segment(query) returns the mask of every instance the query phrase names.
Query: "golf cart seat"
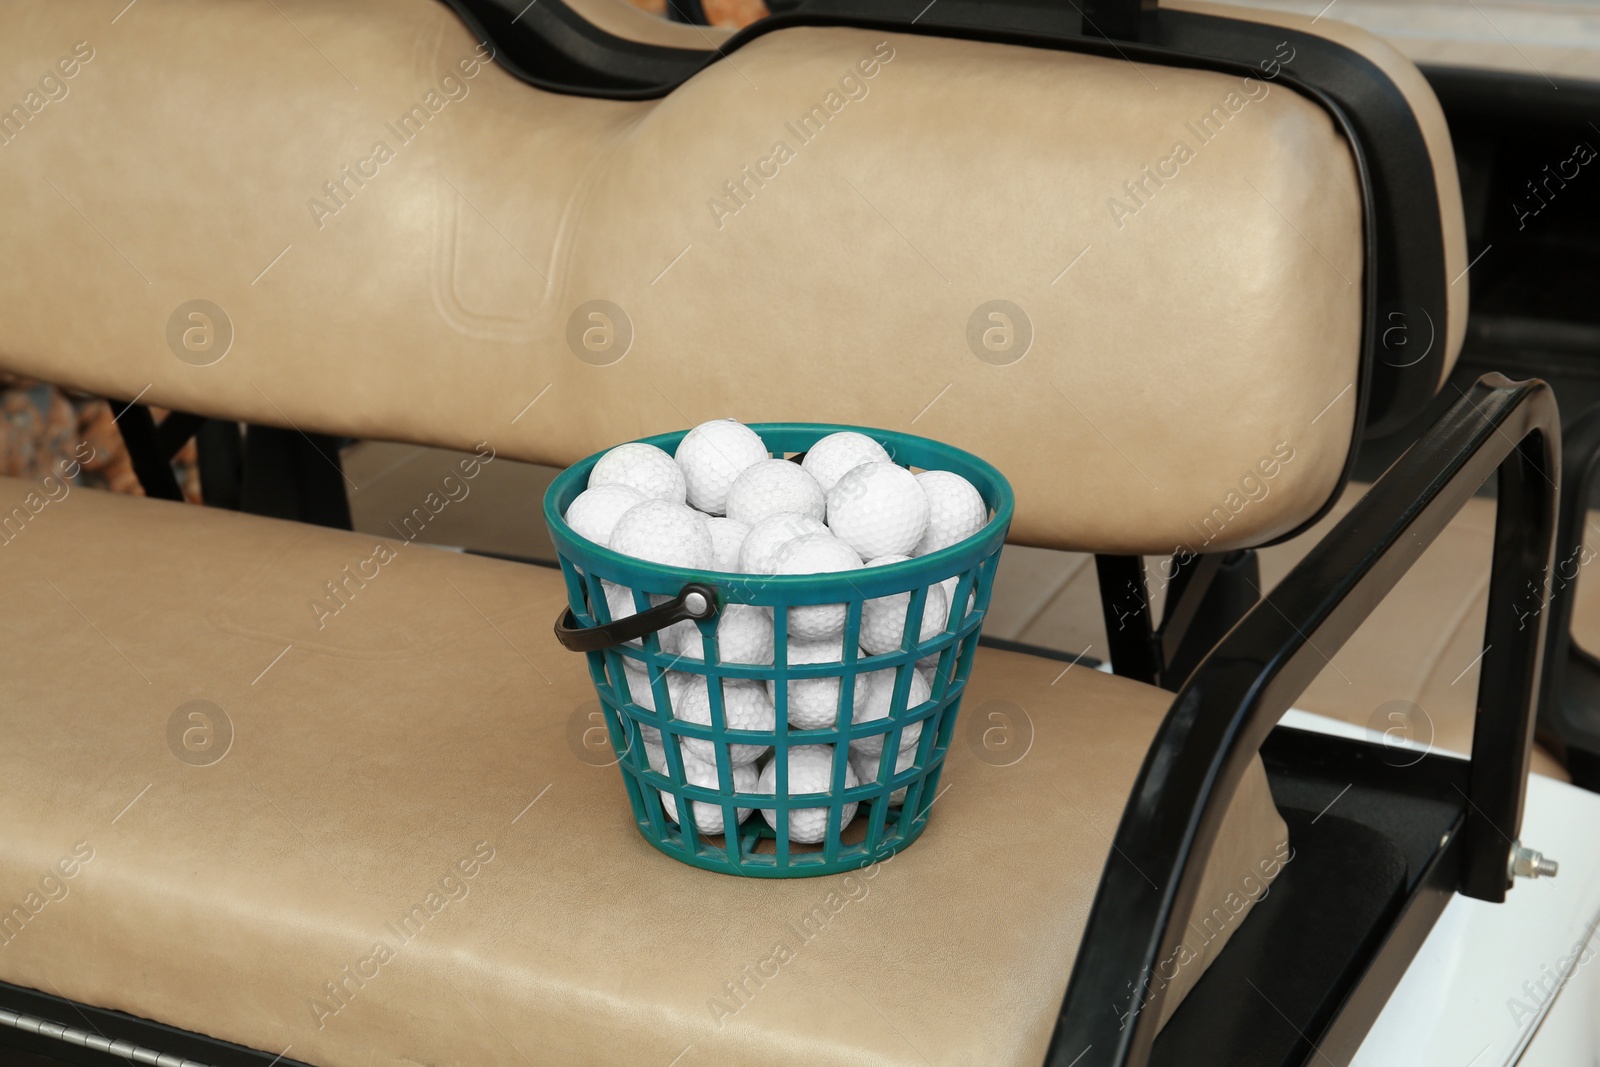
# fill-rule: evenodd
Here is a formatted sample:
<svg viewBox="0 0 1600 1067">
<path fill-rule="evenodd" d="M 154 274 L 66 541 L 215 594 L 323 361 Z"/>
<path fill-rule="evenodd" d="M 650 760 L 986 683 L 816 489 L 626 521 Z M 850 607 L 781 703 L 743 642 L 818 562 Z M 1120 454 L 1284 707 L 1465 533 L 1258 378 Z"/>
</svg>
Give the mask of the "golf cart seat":
<svg viewBox="0 0 1600 1067">
<path fill-rule="evenodd" d="M 5 916 L 0 979 L 312 1064 L 548 1062 L 669 1062 L 691 1044 L 700 1063 L 920 1063 L 919 1047 L 990 1064 L 1040 1061 L 1121 809 L 1170 700 L 1161 690 L 1047 659 L 982 649 L 964 709 L 990 743 L 955 742 L 934 820 L 919 845 L 859 875 L 771 882 L 709 874 L 656 853 L 633 826 L 588 673 L 550 631 L 567 595 L 559 572 L 395 541 L 388 561 L 375 537 L 81 489 L 43 511 L 4 554 L 4 640 L 13 653 L 7 728 L 31 740 L 6 748 L 4 901 L 20 904 L 80 841 L 87 859 L 38 913 Z M 1260 897 L 1288 854 L 1285 832 L 1258 765 L 1236 799 L 1227 842 L 1213 856 L 1215 896 Z M 309 604 L 342 580 L 346 604 L 320 628 Z M 1208 958 L 1232 935 L 1240 915 L 1207 923 Z M 1 499 L 20 499 L 37 486 L 7 479 Z"/>
<path fill-rule="evenodd" d="M 8 7 L 0 52 L 9 68 L 60 70 L 73 102 L 29 111 L 8 149 L 27 162 L 0 175 L 13 253 L 0 268 L 6 371 L 183 412 L 331 434 L 477 449 L 478 461 L 566 463 L 619 441 L 724 415 L 910 426 L 986 456 L 1015 484 L 1019 543 L 1110 554 L 1168 549 L 1242 471 L 1273 487 L 1227 530 L 1234 548 L 1293 535 L 1333 502 L 1345 479 L 1374 373 L 1366 284 L 1377 261 L 1365 154 L 1343 111 L 1312 92 L 1194 66 L 1161 67 L 1159 97 L 1139 67 L 1116 56 L 842 26 L 774 27 L 653 100 L 547 92 L 508 75 L 447 7 L 430 3 L 194 3 L 125 10 L 112 46 L 74 51 L 54 6 Z M 391 540 L 37 483 L 3 482 L 5 636 L 12 655 L 5 777 L 0 967 L 8 1011 L 182 1052 L 315 1063 L 609 1061 L 917 1063 L 932 1046 L 965 1061 L 1034 1063 L 1065 1040 L 1098 1047 L 1082 1064 L 1145 1061 L 1163 1022 L 1191 1036 L 1235 986 L 1208 983 L 1278 877 L 1301 887 L 1273 897 L 1275 937 L 1295 928 L 1288 905 L 1340 884 L 1342 923 L 1377 922 L 1422 887 L 1494 895 L 1495 843 L 1449 803 L 1424 863 L 1337 814 L 1305 830 L 1321 865 L 1286 866 L 1285 821 L 1267 788 L 1263 742 L 1301 668 L 1296 637 L 1257 611 L 1237 631 L 1273 653 L 1249 702 L 1231 688 L 1256 653 L 1219 655 L 1217 681 L 1183 696 L 1050 659 L 983 650 L 936 815 L 916 847 L 860 876 L 758 884 L 689 870 L 650 850 L 629 824 L 614 768 L 595 765 L 588 675 L 548 630 L 564 599 L 556 572 L 423 548 L 414 529 L 470 496 L 471 463 L 395 521 Z M 1361 567 L 1312 554 L 1283 609 L 1333 649 L 1345 639 L 1301 607 L 1312 582 L 1350 627 L 1409 562 L 1393 531 L 1395 500 L 1415 500 L 1414 539 L 1502 460 L 1552 465 L 1548 392 L 1498 381 L 1474 397 L 1494 434 L 1459 416 L 1434 439 L 1450 477 L 1403 469 L 1355 525 L 1375 546 Z M 1527 739 L 1504 741 L 1463 794 L 1513 837 Z M 1344 882 L 1325 865 L 1365 842 L 1382 855 Z M 1176 154 L 1179 112 L 1226 132 Z M 1182 947 L 1185 961 L 1148 992 L 1131 984 Z M 990 738 L 1001 724 L 1032 744 L 996 759 Z M 1430 761 L 1411 780 L 1453 787 L 1459 771 Z M 1291 777 L 1295 741 L 1271 757 Z"/>
</svg>

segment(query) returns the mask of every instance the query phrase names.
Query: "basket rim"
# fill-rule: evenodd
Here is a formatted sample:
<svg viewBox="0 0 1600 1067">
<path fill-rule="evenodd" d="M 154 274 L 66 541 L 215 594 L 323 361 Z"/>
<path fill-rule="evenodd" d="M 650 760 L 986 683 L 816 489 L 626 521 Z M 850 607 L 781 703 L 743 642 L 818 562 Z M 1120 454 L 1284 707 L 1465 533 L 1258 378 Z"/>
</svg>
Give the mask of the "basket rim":
<svg viewBox="0 0 1600 1067">
<path fill-rule="evenodd" d="M 970 466 L 990 482 L 994 490 L 993 515 L 981 529 L 960 542 L 927 555 L 877 567 L 814 574 L 768 575 L 693 569 L 657 563 L 628 556 L 578 535 L 565 521 L 558 501 L 582 481 L 581 492 L 596 461 L 617 445 L 608 446 L 568 466 L 551 482 L 543 498 L 543 512 L 558 554 L 587 572 L 643 592 L 676 591 L 687 581 L 704 581 L 724 592 L 739 592 L 741 586 L 753 586 L 769 596 L 827 595 L 842 600 L 884 595 L 888 592 L 865 592 L 859 587 L 870 573 L 869 586 L 903 588 L 927 580 L 924 573 L 936 571 L 946 576 L 965 571 L 1003 544 L 1015 510 L 1014 492 L 1006 476 L 987 461 L 963 449 L 938 440 L 904 432 L 850 424 L 795 422 L 744 423 L 766 441 L 768 434 L 814 434 L 818 437 L 851 430 L 883 443 L 893 441 L 948 453 L 953 461 Z M 623 442 L 651 444 L 673 454 L 689 428 Z M 620 572 L 634 575 L 626 581 L 608 576 Z"/>
</svg>

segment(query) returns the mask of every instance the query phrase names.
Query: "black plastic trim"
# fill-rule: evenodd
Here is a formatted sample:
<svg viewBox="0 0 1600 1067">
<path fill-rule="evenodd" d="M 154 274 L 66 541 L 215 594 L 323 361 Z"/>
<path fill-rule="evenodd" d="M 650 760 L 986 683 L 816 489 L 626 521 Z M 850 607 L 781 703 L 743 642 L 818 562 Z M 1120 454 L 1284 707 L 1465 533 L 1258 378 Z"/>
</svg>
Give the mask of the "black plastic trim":
<svg viewBox="0 0 1600 1067">
<path fill-rule="evenodd" d="M 705 50 L 686 50 L 636 42 L 607 33 L 581 17 L 559 0 L 445 0 L 479 40 L 493 46 L 492 59 L 519 79 L 541 89 L 558 93 L 616 99 L 653 99 L 663 95 L 712 62 L 711 37 Z"/>
</svg>

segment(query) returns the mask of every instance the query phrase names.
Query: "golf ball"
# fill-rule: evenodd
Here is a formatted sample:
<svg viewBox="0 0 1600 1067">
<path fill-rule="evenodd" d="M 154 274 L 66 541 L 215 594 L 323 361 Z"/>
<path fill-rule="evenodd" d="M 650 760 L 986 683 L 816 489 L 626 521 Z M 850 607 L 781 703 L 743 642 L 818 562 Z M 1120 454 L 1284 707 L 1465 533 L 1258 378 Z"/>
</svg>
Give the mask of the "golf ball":
<svg viewBox="0 0 1600 1067">
<path fill-rule="evenodd" d="M 805 535 L 784 544 L 774 556 L 774 573 L 781 575 L 834 573 L 861 569 L 861 559 L 850 546 L 831 534 L 824 532 Z M 787 610 L 787 626 L 789 635 L 804 640 L 822 640 L 842 635 L 846 621 L 848 606 L 842 603 L 791 606 Z"/>
<path fill-rule="evenodd" d="M 687 503 L 711 515 L 721 515 L 725 512 L 727 496 L 734 482 L 747 468 L 772 458 L 759 435 L 734 419 L 705 422 L 689 431 L 676 448 L 675 458 L 686 482 Z"/>
<path fill-rule="evenodd" d="M 915 475 L 891 462 L 873 462 L 859 465 L 845 474 L 828 494 L 827 519 L 830 530 L 867 559 L 888 555 L 908 555 L 923 537 L 929 518 L 929 503 Z"/>
<path fill-rule="evenodd" d="M 825 497 L 819 485 L 800 465 L 785 460 L 767 459 L 745 469 L 734 481 L 726 496 L 726 516 L 751 526 L 770 516 L 786 512 L 798 512 L 819 520 L 824 519 Z"/>
<path fill-rule="evenodd" d="M 825 493 L 831 490 L 842 476 L 855 467 L 867 462 L 887 462 L 892 459 L 882 445 L 863 434 L 853 431 L 840 431 L 821 438 L 806 453 L 802 463 L 803 468 L 811 474 Z"/>
<path fill-rule="evenodd" d="M 929 470 L 915 476 L 929 504 L 929 516 L 926 529 L 911 554 L 921 556 L 954 545 L 978 532 L 988 522 L 988 509 L 978 491 L 968 480 L 953 472 Z"/>
<path fill-rule="evenodd" d="M 647 497 L 680 504 L 685 503 L 687 492 L 683 471 L 670 455 L 656 446 L 634 442 L 620 445 L 608 451 L 597 461 L 590 474 L 588 488 L 611 484 L 625 484 L 637 489 Z"/>
<path fill-rule="evenodd" d="M 795 746 L 788 750 L 786 796 L 819 793 L 838 793 L 833 787 L 834 746 L 830 745 Z M 813 807 L 789 811 L 787 836 L 791 842 L 818 843 L 826 836 L 830 812 L 829 807 Z M 756 792 L 775 796 L 779 757 L 775 755 L 760 773 Z M 842 804 L 839 825 L 841 829 L 853 819 L 858 806 L 857 802 Z M 776 809 L 761 808 L 762 815 L 772 828 L 783 834 Z M 860 783 L 847 761 L 844 768 L 843 788 L 855 787 Z"/>
</svg>

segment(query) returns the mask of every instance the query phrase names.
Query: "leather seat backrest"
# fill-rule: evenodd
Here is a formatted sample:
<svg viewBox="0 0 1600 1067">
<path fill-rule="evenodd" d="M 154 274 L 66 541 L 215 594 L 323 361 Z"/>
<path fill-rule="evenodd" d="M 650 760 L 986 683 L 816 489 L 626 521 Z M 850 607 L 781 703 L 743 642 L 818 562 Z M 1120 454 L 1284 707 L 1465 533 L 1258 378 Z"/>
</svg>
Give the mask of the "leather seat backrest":
<svg viewBox="0 0 1600 1067">
<path fill-rule="evenodd" d="M 1257 544 L 1305 523 L 1338 487 L 1356 426 L 1367 244 L 1358 164 L 1334 115 L 1276 80 L 1004 45 L 833 27 L 792 28 L 763 35 L 658 100 L 617 101 L 538 91 L 505 74 L 446 7 L 427 1 L 218 5 L 178 0 L 129 12 L 111 31 L 77 30 L 48 5 L 7 9 L 0 50 L 9 85 L 51 80 L 6 128 L 0 183 L 10 255 L 0 267 L 4 368 L 75 387 L 206 414 L 358 436 L 470 447 L 483 440 L 508 456 L 560 465 L 618 441 L 718 417 L 841 421 L 910 429 L 971 449 L 1004 469 L 1019 492 L 1014 539 L 1054 547 L 1135 553 Z M 70 78 L 56 62 L 83 50 Z"/>
<path fill-rule="evenodd" d="M 1143 12 L 1136 39 L 1216 69 L 1245 68 L 1276 78 L 1286 74 L 1326 97 L 1346 115 L 1365 157 L 1374 235 L 1372 282 L 1376 296 L 1368 310 L 1376 326 L 1375 358 L 1368 375 L 1363 437 L 1386 437 L 1414 421 L 1449 377 L 1465 336 L 1468 288 L 1465 226 L 1453 148 L 1443 112 L 1427 80 L 1393 45 L 1371 33 L 1335 19 L 1200 0 L 1168 0 Z M 880 25 L 968 38 L 1010 30 L 1027 36 L 1023 43 L 1091 52 L 1112 11 L 1099 11 L 1089 25 L 1077 7 L 1017 0 L 954 1 L 934 8 L 909 0 L 771 0 L 777 12 L 719 47 L 731 53 L 764 31 L 799 24 L 850 24 L 866 18 Z M 681 82 L 711 58 L 714 46 L 709 36 L 697 43 L 680 25 L 670 24 L 671 40 L 615 20 L 606 0 L 583 0 L 583 17 L 616 26 L 616 35 L 594 43 L 592 54 L 599 57 L 655 39 L 672 45 L 651 47 L 662 91 Z M 495 37 L 511 57 L 542 46 L 546 35 L 529 29 Z M 508 63 L 508 67 L 533 84 L 551 85 L 541 63 Z M 466 12 L 511 0 L 447 0 Z M 606 75 L 597 68 L 585 77 L 593 90 L 605 91 Z M 1151 61 L 1126 41 L 1112 54 Z"/>
</svg>

